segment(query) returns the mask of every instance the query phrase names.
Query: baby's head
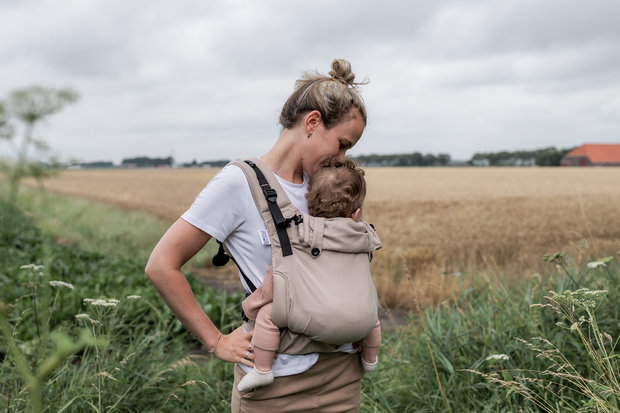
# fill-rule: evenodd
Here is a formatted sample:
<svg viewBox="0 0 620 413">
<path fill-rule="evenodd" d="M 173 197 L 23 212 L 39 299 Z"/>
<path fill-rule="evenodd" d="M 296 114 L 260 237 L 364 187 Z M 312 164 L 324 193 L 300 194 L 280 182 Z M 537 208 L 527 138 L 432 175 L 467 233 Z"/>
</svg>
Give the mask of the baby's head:
<svg viewBox="0 0 620 413">
<path fill-rule="evenodd" d="M 366 183 L 364 177 L 364 171 L 351 159 L 345 158 L 343 162 L 332 160 L 324 165 L 312 175 L 308 184 L 308 191 L 307 196 L 309 215 L 327 218 L 342 217 L 350 217 L 357 221 L 361 220 L 361 209 L 366 193 Z"/>
</svg>

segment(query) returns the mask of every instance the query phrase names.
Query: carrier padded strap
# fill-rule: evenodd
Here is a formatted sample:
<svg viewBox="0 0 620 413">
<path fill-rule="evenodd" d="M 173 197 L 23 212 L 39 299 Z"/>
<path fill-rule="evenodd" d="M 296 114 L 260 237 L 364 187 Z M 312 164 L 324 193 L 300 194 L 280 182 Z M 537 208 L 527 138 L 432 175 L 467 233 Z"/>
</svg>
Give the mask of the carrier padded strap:
<svg viewBox="0 0 620 413">
<path fill-rule="evenodd" d="M 290 224 L 290 220 L 285 218 L 284 217 L 277 203 L 277 199 L 278 195 L 277 191 L 270 186 L 260 168 L 251 160 L 245 160 L 244 162 L 251 166 L 256 175 L 274 221 L 278 237 L 280 241 L 282 254 L 284 256 L 292 255 L 292 250 L 288 234 L 286 229 Z"/>
</svg>

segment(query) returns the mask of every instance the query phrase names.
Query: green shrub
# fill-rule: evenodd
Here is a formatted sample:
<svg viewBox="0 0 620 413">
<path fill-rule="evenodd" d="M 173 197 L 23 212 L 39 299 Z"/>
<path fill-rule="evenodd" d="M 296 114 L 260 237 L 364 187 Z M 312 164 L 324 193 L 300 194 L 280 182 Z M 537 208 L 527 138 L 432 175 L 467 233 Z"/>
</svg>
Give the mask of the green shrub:
<svg viewBox="0 0 620 413">
<path fill-rule="evenodd" d="M 190 404 L 195 403 L 199 393 L 205 411 L 220 411 L 228 408 L 231 387 L 232 365 L 209 359 L 197 352 L 198 344 L 174 317 L 143 274 L 143 262 L 57 244 L 51 236 L 42 234 L 16 207 L 0 198 L 0 283 L 2 307 L 3 333 L 0 343 L 0 389 L 0 408 L 15 412 L 28 410 L 56 412 L 65 411 L 191 411 Z M 210 289 L 188 274 L 189 281 L 206 313 L 226 332 L 239 324 L 240 295 L 229 296 Z"/>
<path fill-rule="evenodd" d="M 380 362 L 376 373 L 363 382 L 364 402 L 362 411 L 401 412 L 495 412 L 499 411 L 528 412 L 548 411 L 563 412 L 582 408 L 586 411 L 615 411 L 619 395 L 615 380 L 618 373 L 613 350 L 620 334 L 618 311 L 620 296 L 618 267 L 610 257 L 603 259 L 605 266 L 588 265 L 575 269 L 566 253 L 546 258 L 552 269 L 546 277 L 536 274 L 521 284 L 507 288 L 503 282 L 488 283 L 476 288 L 462 291 L 460 296 L 435 308 L 426 309 L 411 317 L 409 324 L 385 338 L 379 354 Z M 566 314 L 549 305 L 548 296 L 556 300 L 581 288 L 606 289 L 607 293 L 584 316 L 577 307 L 573 310 L 581 332 L 566 327 Z M 558 358 L 543 357 L 549 350 L 553 347 L 555 356 L 562 357 L 572 374 L 549 376 L 549 372 L 559 368 Z M 589 384 L 589 392 L 576 385 L 580 379 Z M 592 402 L 597 390 L 599 405 Z M 606 402 L 613 410 L 604 410 Z M 589 344 L 587 338 L 600 344 Z M 612 367 L 603 368 L 606 362 Z M 547 303 L 543 308 L 537 303 Z"/>
</svg>

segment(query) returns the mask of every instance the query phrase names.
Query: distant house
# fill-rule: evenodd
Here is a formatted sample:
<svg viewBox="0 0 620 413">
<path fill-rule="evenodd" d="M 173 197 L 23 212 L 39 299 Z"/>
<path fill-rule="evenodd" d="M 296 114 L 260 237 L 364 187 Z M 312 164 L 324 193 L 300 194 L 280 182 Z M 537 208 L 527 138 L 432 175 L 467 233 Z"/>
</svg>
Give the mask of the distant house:
<svg viewBox="0 0 620 413">
<path fill-rule="evenodd" d="M 561 161 L 561 166 L 620 166 L 620 144 L 583 144 L 565 155 Z"/>
</svg>

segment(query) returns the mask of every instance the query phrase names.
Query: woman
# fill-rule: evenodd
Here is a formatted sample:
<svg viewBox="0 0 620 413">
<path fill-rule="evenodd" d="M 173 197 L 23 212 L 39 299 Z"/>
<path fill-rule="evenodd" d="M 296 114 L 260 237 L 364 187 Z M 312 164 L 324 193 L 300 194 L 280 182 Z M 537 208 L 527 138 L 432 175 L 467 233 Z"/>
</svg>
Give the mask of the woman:
<svg viewBox="0 0 620 413">
<path fill-rule="evenodd" d="M 246 178 L 238 167 L 228 166 L 218 173 L 198 196 L 192 206 L 170 228 L 155 247 L 146 266 L 145 272 L 172 311 L 187 328 L 219 359 L 236 363 L 232 400 L 232 412 L 289 411 L 358 411 L 360 404 L 360 381 L 363 374 L 358 356 L 351 345 L 342 346 L 335 353 L 299 355 L 280 354 L 273 366 L 274 384 L 241 395 L 236 391 L 237 383 L 252 366 L 254 358 L 250 344 L 252 334 L 240 327 L 228 335 L 223 335 L 201 309 L 181 271 L 181 267 L 213 237 L 222 240 L 248 278 L 256 285 L 260 285 L 271 262 L 271 254 L 264 223 L 254 203 Z M 303 212 L 308 213 L 305 195 L 308 178 L 326 159 L 334 158 L 343 161 L 346 151 L 355 145 L 360 138 L 366 125 L 366 111 L 348 61 L 337 59 L 332 62 L 332 69 L 327 76 L 316 73 L 306 73 L 296 83 L 295 90 L 284 105 L 280 117 L 283 130 L 276 143 L 261 159 L 274 173 L 293 204 Z"/>
</svg>

